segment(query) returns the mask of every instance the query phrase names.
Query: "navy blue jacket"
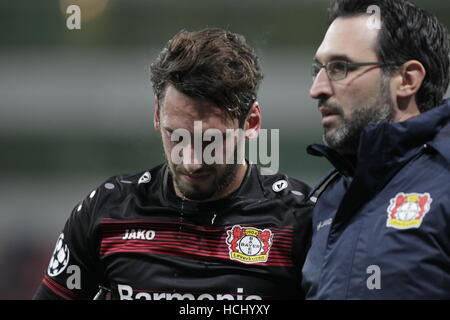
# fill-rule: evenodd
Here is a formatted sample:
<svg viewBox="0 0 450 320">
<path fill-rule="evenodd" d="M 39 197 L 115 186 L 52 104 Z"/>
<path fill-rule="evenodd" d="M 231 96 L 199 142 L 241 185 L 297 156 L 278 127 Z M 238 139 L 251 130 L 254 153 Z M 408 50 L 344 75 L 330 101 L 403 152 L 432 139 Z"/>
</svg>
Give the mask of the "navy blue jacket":
<svg viewBox="0 0 450 320">
<path fill-rule="evenodd" d="M 315 145 L 308 146 L 308 152 L 313 155 L 324 156 L 333 164 L 337 172 L 319 196 L 314 210 L 312 243 L 303 270 L 303 285 L 308 299 L 450 299 L 450 99 L 443 104 L 406 121 L 394 123 L 371 124 L 363 131 L 355 164 L 325 146 Z"/>
</svg>

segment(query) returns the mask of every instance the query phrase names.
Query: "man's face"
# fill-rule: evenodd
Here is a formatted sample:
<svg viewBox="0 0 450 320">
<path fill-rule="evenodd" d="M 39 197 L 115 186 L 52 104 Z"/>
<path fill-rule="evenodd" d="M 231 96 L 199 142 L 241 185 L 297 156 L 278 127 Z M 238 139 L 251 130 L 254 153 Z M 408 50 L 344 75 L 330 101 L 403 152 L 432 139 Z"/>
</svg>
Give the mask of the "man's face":
<svg viewBox="0 0 450 320">
<path fill-rule="evenodd" d="M 191 98 L 169 85 L 159 107 L 159 121 L 155 126 L 161 133 L 164 151 L 167 163 L 171 173 L 176 193 L 192 200 L 208 200 L 218 198 L 235 183 L 237 172 L 241 166 L 233 160 L 233 164 L 227 164 L 225 151 L 226 143 L 226 129 L 238 129 L 238 119 L 231 120 L 222 109 L 210 102 L 203 99 Z M 196 121 L 201 121 L 202 132 L 196 132 L 197 135 L 202 134 L 209 129 L 216 129 L 216 132 L 221 132 L 223 140 L 223 156 L 224 161 L 220 163 L 206 164 L 201 154 L 196 153 L 194 142 L 194 129 Z M 181 129 L 185 132 L 189 132 L 190 142 L 186 144 L 183 150 L 190 150 L 191 157 L 184 157 L 182 163 L 175 161 L 172 152 L 176 145 L 184 141 L 172 141 L 171 135 Z M 205 143 L 196 150 L 204 151 Z"/>
<path fill-rule="evenodd" d="M 343 154 L 356 154 L 361 132 L 370 122 L 392 121 L 394 117 L 394 98 L 391 94 L 389 77 L 383 75 L 381 68 L 377 65 L 359 67 L 355 69 L 349 68 L 346 78 L 341 80 L 330 80 L 324 68 L 318 74 L 310 90 L 311 97 L 318 100 L 319 111 L 322 115 L 322 124 L 324 131 L 324 141 L 330 147 Z M 331 61 L 347 61 L 351 63 L 370 62 L 379 62 L 374 49 L 377 41 L 378 30 L 367 27 L 368 15 L 347 18 L 337 18 L 330 26 L 315 56 L 315 60 L 324 65 Z"/>
</svg>

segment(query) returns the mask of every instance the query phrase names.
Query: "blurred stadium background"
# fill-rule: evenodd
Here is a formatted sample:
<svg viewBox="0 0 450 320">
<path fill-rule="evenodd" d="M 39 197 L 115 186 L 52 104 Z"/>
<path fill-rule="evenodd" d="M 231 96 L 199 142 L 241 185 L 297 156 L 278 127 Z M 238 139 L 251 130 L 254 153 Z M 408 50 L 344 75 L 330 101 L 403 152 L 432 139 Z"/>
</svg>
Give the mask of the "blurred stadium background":
<svg viewBox="0 0 450 320">
<path fill-rule="evenodd" d="M 46 268 L 57 237 L 73 207 L 107 177 L 120 173 L 130 173 L 152 167 L 163 160 L 159 139 L 152 126 L 152 91 L 149 79 L 149 65 L 169 39 L 180 29 L 197 30 L 206 27 L 221 27 L 245 35 L 260 56 L 265 78 L 260 89 L 259 100 L 262 106 L 264 128 L 280 128 L 280 170 L 312 184 L 330 168 L 326 161 L 305 155 L 305 148 L 308 144 L 321 141 L 320 119 L 314 102 L 309 98 L 310 62 L 325 30 L 327 0 L 231 0 L 221 1 L 199 0 L 59 0 L 46 1 L 0 0 L 0 299 L 30 299 Z M 414 1 L 437 16 L 450 27 L 450 2 L 440 0 Z M 68 30 L 66 26 L 66 9 L 72 3 L 81 7 L 81 30 Z"/>
</svg>

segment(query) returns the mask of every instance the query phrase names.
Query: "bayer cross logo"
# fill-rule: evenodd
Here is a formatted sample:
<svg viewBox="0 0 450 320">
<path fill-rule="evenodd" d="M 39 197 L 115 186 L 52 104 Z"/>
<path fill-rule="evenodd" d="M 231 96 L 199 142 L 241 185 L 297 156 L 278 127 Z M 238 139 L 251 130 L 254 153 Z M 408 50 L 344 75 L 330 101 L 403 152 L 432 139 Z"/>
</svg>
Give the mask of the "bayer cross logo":
<svg viewBox="0 0 450 320">
<path fill-rule="evenodd" d="M 262 244 L 260 240 L 254 236 L 250 235 L 246 236 L 244 236 L 239 242 L 239 248 L 241 252 L 249 256 L 254 256 L 259 254 L 262 250 Z"/>
<path fill-rule="evenodd" d="M 69 260 L 70 255 L 69 250 L 67 246 L 64 242 L 64 235 L 65 234 L 61 233 L 57 240 L 56 245 L 49 264 L 47 272 L 48 272 L 48 275 L 53 277 L 59 275 L 67 267 Z"/>
</svg>

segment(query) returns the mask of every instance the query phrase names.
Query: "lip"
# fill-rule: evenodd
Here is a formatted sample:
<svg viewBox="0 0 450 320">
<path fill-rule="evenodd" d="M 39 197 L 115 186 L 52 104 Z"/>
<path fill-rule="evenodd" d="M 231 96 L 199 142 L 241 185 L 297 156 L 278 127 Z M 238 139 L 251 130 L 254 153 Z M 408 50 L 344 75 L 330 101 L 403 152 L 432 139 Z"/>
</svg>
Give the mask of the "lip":
<svg viewBox="0 0 450 320">
<path fill-rule="evenodd" d="M 193 182 L 197 183 L 205 181 L 210 178 L 210 174 L 192 174 L 194 175 L 186 174 L 182 174 L 182 175 L 186 181 Z"/>
<path fill-rule="evenodd" d="M 341 115 L 337 112 L 336 112 L 329 108 L 324 107 L 320 107 L 319 110 L 322 116 L 322 124 L 326 124 L 332 121 L 336 118 L 340 116 Z"/>
<path fill-rule="evenodd" d="M 331 122 L 340 116 L 337 114 L 329 114 L 331 115 L 324 116 L 322 119 L 322 124 L 326 124 Z"/>
</svg>

